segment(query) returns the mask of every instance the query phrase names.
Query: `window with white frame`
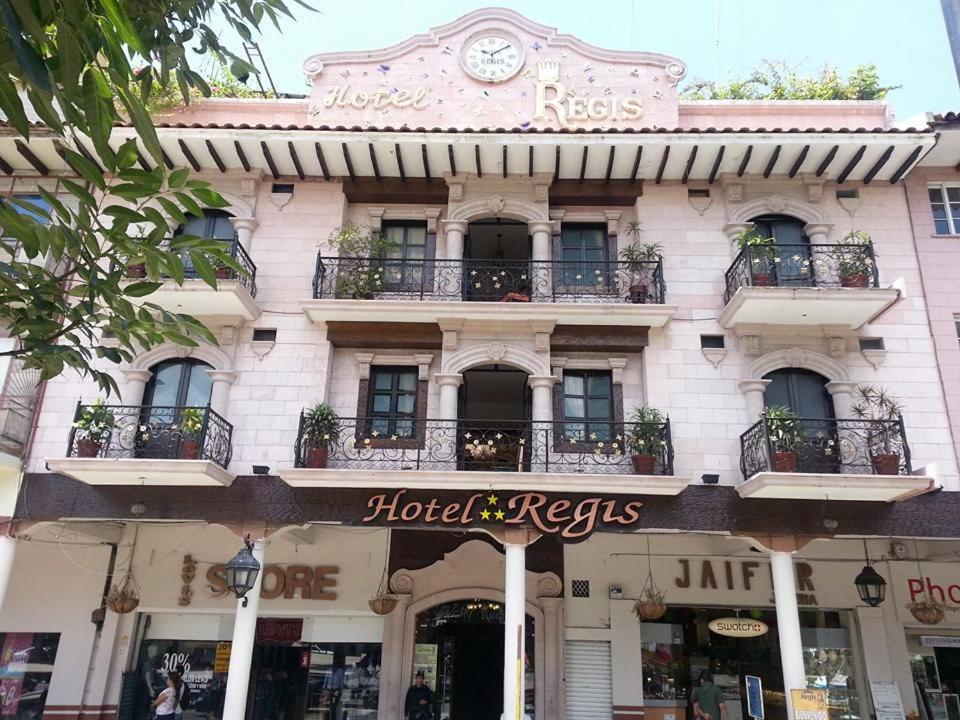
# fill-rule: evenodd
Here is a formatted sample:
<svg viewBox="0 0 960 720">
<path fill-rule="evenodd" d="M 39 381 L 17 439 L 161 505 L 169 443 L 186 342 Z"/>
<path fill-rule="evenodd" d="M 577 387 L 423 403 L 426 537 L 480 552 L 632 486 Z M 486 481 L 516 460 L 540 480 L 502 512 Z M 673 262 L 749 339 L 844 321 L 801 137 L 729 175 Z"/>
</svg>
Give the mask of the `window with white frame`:
<svg viewBox="0 0 960 720">
<path fill-rule="evenodd" d="M 960 234 L 960 185 L 937 184 L 928 186 L 928 194 L 935 225 L 935 231 L 937 235 Z"/>
</svg>

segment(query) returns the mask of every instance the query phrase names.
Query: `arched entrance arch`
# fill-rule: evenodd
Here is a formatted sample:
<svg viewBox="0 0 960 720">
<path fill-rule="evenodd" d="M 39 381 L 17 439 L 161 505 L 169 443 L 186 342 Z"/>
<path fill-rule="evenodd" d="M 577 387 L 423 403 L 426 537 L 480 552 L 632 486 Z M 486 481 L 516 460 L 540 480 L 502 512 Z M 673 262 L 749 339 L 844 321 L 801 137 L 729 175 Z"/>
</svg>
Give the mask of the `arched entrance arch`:
<svg viewBox="0 0 960 720">
<path fill-rule="evenodd" d="M 833 399 L 834 416 L 838 418 L 849 418 L 851 397 L 856 386 L 855 382 L 850 381 L 847 369 L 835 360 L 821 353 L 805 349 L 795 347 L 767 353 L 757 358 L 746 368 L 743 379 L 738 384 L 745 397 L 750 424 L 763 412 L 765 406 L 764 393 L 771 381 L 767 376 L 777 370 L 793 368 L 804 369 L 824 377 L 827 381 L 824 386 Z"/>
<path fill-rule="evenodd" d="M 521 199 L 505 197 L 498 195 L 489 196 L 461 203 L 451 210 L 447 222 L 467 223 L 489 217 L 500 217 L 529 223 L 542 222 L 550 222 L 548 210 L 546 203 L 540 204 Z"/>
<path fill-rule="evenodd" d="M 523 347 L 499 342 L 492 342 L 461 349 L 450 354 L 443 359 L 441 373 L 446 374 L 460 374 L 471 368 L 492 363 L 508 365 L 523 371 L 532 376 L 550 375 L 550 367 L 547 358 Z"/>
</svg>

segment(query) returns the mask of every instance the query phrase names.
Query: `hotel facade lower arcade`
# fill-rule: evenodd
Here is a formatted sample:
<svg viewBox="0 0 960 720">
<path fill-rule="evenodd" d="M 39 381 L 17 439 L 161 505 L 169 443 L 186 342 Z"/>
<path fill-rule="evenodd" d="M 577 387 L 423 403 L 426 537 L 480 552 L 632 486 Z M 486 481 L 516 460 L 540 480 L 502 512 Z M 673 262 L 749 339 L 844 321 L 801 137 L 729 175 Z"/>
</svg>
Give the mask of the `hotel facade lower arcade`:
<svg viewBox="0 0 960 720">
<path fill-rule="evenodd" d="M 228 206 L 190 215 L 178 230 L 220 240 L 244 271 L 218 267 L 216 288 L 195 275 L 162 283 L 149 301 L 199 318 L 215 332 L 218 345 L 158 346 L 113 369 L 121 393 L 104 399 L 93 383 L 65 374 L 28 393 L 23 366 L 4 366 L 0 481 L 0 720 L 141 720 L 172 669 L 184 672 L 187 720 L 422 720 L 421 707 L 435 720 L 695 720 L 691 697 L 706 673 L 722 694 L 730 720 L 794 718 L 960 720 L 960 482 L 953 434 L 954 279 L 937 270 L 955 261 L 955 116 L 899 128 L 882 102 L 691 101 L 679 93 L 688 68 L 665 54 L 603 50 L 504 9 L 488 7 L 384 49 L 311 56 L 302 63 L 311 88 L 303 98 L 207 100 L 156 121 L 167 164 L 211 181 Z M 24 142 L 0 126 L 0 156 L 11 169 L 0 193 L 35 198 L 73 175 L 43 131 Z"/>
</svg>

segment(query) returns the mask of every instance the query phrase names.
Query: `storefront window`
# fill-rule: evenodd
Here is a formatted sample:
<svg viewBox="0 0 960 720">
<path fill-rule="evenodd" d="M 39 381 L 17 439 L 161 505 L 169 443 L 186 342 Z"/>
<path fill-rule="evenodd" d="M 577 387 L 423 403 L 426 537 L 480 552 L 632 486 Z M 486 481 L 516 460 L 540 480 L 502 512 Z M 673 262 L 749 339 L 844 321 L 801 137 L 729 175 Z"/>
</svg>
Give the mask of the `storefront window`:
<svg viewBox="0 0 960 720">
<path fill-rule="evenodd" d="M 218 643 L 210 641 L 162 640 L 151 639 L 144 642 L 141 648 L 138 666 L 137 712 L 135 718 L 149 717 L 149 704 L 166 685 L 168 671 L 177 669 L 183 672 L 184 681 L 190 694 L 188 709 L 184 711 L 184 720 L 206 720 L 209 716 L 222 717 L 227 675 L 224 668 L 216 668 L 217 649 Z"/>
<path fill-rule="evenodd" d="M 922 636 L 907 635 L 907 643 L 914 686 L 913 690 L 918 703 L 921 707 L 921 720 L 960 720 L 960 639 L 949 635 Z"/>
<path fill-rule="evenodd" d="M 770 630 L 763 636 L 746 638 L 729 637 L 713 633 L 708 626 L 711 620 L 737 615 L 737 611 L 725 609 L 700 609 L 673 607 L 658 623 L 644 623 L 641 628 L 641 655 L 645 704 L 654 707 L 686 709 L 686 717 L 693 717 L 689 699 L 701 672 L 711 673 L 714 683 L 722 692 L 730 720 L 741 720 L 746 717 L 744 675 L 757 675 L 762 679 L 766 720 L 786 720 L 786 711 L 775 612 L 761 609 L 743 610 L 741 616 L 764 621 Z M 801 631 L 808 688 L 827 689 L 831 720 L 860 720 L 860 711 L 853 655 L 848 627 L 850 613 L 825 611 L 801 611 Z"/>
<path fill-rule="evenodd" d="M 0 633 L 0 719 L 35 720 L 42 717 L 59 644 L 60 633 Z"/>
<path fill-rule="evenodd" d="M 309 670 L 307 684 L 306 717 L 321 720 L 371 720 L 377 716 L 381 662 L 381 645 L 370 643 L 311 643 L 309 647 Z"/>
</svg>

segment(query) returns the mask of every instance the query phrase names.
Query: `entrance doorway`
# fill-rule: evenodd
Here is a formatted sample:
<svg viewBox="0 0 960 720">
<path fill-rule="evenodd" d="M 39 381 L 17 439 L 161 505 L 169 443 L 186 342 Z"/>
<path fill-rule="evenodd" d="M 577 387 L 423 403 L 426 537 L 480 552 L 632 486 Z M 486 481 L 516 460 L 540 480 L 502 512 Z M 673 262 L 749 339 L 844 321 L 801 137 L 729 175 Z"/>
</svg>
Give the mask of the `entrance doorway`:
<svg viewBox="0 0 960 720">
<path fill-rule="evenodd" d="M 529 451 L 532 446 L 530 434 L 530 415 L 531 397 L 526 373 L 515 368 L 501 365 L 485 365 L 465 371 L 460 392 L 459 425 L 458 429 L 460 470 L 471 470 L 515 472 L 529 468 Z"/>
<path fill-rule="evenodd" d="M 251 677 L 248 694 L 248 707 L 246 717 L 250 720 L 303 720 L 305 709 L 310 650 L 306 648 L 283 645 L 256 645 L 253 653 Z"/>
<path fill-rule="evenodd" d="M 470 301 L 509 302 L 530 302 L 532 279 L 530 263 L 531 244 L 526 223 L 498 218 L 477 220 L 469 224 L 467 236 L 464 241 L 464 258 L 463 299 Z"/>
<path fill-rule="evenodd" d="M 437 720 L 499 720 L 502 711 L 504 647 L 503 604 L 495 601 L 475 599 L 455 601 L 436 606 L 417 615 L 413 674 L 423 671 L 426 684 L 434 693 L 433 717 Z M 525 713 L 534 718 L 535 707 L 534 620 L 526 615 Z"/>
</svg>

